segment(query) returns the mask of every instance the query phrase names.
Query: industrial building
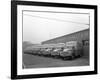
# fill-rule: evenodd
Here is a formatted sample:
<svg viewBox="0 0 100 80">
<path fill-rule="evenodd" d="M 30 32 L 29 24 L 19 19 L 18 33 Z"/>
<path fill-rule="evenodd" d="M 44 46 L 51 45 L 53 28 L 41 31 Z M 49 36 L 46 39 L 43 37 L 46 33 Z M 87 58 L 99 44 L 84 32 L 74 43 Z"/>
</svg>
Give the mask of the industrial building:
<svg viewBox="0 0 100 80">
<path fill-rule="evenodd" d="M 84 29 L 86 30 L 83 30 L 76 32 L 66 35 L 52 39 L 45 41 L 42 42 L 42 44 L 52 44 L 61 43 L 65 43 L 69 41 L 82 41 L 83 45 L 83 50 L 84 48 L 83 52 L 84 50 L 84 57 L 89 58 L 89 29 Z"/>
</svg>

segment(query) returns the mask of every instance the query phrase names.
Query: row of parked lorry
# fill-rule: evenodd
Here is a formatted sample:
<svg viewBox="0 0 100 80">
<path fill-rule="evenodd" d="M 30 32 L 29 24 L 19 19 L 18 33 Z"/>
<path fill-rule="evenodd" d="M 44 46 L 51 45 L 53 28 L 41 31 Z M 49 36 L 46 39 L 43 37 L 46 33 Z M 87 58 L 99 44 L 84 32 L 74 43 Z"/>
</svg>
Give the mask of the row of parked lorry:
<svg viewBox="0 0 100 80">
<path fill-rule="evenodd" d="M 72 41 L 64 43 L 50 44 L 46 44 L 38 45 L 27 47 L 24 51 L 24 53 L 33 54 L 34 55 L 45 56 L 52 57 L 61 58 L 65 60 L 68 59 L 73 59 L 77 57 L 81 57 L 83 54 L 83 49 L 82 42 L 76 41 Z"/>
</svg>

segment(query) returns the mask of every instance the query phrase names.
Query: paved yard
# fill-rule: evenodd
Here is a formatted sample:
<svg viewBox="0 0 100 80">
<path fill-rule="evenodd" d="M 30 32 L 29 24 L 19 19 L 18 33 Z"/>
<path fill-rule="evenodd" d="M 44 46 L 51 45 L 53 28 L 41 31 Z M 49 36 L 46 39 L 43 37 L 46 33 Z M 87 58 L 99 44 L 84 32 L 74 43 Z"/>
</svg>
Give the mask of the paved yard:
<svg viewBox="0 0 100 80">
<path fill-rule="evenodd" d="M 63 67 L 67 66 L 65 67 L 70 66 L 84 66 L 89 65 L 89 59 L 83 57 L 72 60 L 65 60 L 59 59 L 55 59 L 51 57 L 47 57 L 39 56 L 28 54 L 23 54 L 23 61 L 26 69 L 27 68 L 40 68 L 53 67 Z"/>
</svg>

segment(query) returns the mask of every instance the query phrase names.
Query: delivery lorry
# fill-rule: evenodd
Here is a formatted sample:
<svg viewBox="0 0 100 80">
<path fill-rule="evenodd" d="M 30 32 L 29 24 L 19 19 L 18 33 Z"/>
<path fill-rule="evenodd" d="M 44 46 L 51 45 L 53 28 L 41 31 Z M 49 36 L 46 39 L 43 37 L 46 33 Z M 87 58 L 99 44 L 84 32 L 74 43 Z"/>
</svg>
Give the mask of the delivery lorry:
<svg viewBox="0 0 100 80">
<path fill-rule="evenodd" d="M 51 44 L 37 45 L 28 47 L 24 50 L 24 54 L 25 53 L 31 54 L 30 53 L 34 55 L 44 56 L 59 57 L 65 60 L 68 59 L 73 59 L 77 57 L 81 57 L 83 54 L 83 46 L 81 41 L 71 41 L 64 43 Z"/>
<path fill-rule="evenodd" d="M 71 42 L 66 42 L 66 44 L 63 50 L 63 51 L 60 52 L 60 57 L 65 60 L 68 59 L 73 59 L 77 57 L 81 57 L 83 54 L 83 49 L 82 42 L 76 41 L 69 41 Z"/>
<path fill-rule="evenodd" d="M 60 52 L 63 51 L 63 47 L 59 47 L 57 48 L 56 48 L 51 52 L 51 56 L 55 58 L 59 58 L 60 56 Z"/>
</svg>

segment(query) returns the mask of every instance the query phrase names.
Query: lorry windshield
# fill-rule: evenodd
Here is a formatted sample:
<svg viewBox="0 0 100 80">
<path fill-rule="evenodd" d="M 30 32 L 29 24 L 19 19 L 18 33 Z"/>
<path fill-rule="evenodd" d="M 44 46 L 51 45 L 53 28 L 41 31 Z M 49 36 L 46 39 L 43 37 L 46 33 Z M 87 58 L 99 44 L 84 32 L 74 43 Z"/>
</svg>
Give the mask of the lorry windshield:
<svg viewBox="0 0 100 80">
<path fill-rule="evenodd" d="M 53 51 L 57 51 L 61 49 L 56 49 Z"/>
<path fill-rule="evenodd" d="M 51 49 L 46 49 L 46 51 L 49 51 L 53 49 Z"/>
<path fill-rule="evenodd" d="M 65 48 L 67 49 L 62 50 L 65 52 L 69 50 L 70 49 Z"/>
</svg>

